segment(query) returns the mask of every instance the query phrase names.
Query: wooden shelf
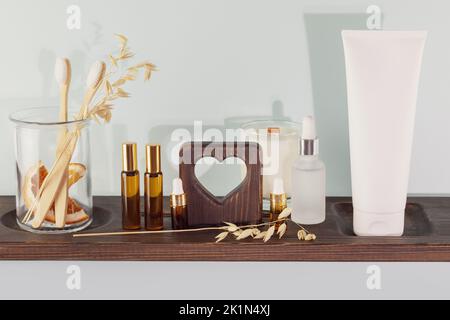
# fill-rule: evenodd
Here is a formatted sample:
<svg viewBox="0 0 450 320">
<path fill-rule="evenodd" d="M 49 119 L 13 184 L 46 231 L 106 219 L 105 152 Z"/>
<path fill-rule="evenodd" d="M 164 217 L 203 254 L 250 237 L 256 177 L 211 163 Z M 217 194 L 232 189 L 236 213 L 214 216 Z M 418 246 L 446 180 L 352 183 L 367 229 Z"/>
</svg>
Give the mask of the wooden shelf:
<svg viewBox="0 0 450 320">
<path fill-rule="evenodd" d="M 99 260 L 118 261 L 122 260 L 145 261 L 450 261 L 450 198 L 429 197 L 411 198 L 407 207 L 405 233 L 404 237 L 355 237 L 352 232 L 352 209 L 349 198 L 328 198 L 327 203 L 327 219 L 325 223 L 308 228 L 319 237 L 315 242 L 301 242 L 296 239 L 296 225 L 289 225 L 287 235 L 281 240 L 274 238 L 265 244 L 256 240 L 237 241 L 230 239 L 218 244 L 213 242 L 216 231 L 177 234 L 139 235 L 87 238 L 74 238 L 70 235 L 38 235 L 19 230 L 15 221 L 15 197 L 0 197 L 0 260 Z M 121 230 L 120 197 L 95 197 L 94 222 L 86 232 L 105 232 Z M 166 227 L 170 228 L 170 217 L 165 218 Z"/>
</svg>

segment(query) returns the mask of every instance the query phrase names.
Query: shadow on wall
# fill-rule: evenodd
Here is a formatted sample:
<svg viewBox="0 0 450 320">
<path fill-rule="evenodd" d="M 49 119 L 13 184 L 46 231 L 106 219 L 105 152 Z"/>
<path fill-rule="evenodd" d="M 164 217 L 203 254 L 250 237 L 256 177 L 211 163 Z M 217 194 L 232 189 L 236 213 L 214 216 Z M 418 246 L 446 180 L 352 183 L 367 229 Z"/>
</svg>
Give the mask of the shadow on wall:
<svg viewBox="0 0 450 320">
<path fill-rule="evenodd" d="M 349 145 L 348 136 L 348 122 L 345 68 L 341 31 L 345 29 L 365 29 L 367 16 L 363 14 L 304 13 L 304 20 L 307 37 L 310 64 L 314 114 L 315 114 L 320 141 L 321 156 L 327 167 L 327 195 L 338 196 L 347 196 L 351 194 Z"/>
<path fill-rule="evenodd" d="M 93 122 L 90 127 L 91 137 L 91 153 L 92 181 L 94 182 L 95 186 L 101 188 L 100 195 L 116 195 L 120 194 L 120 187 L 118 174 L 122 169 L 122 163 L 121 146 L 123 142 L 128 141 L 128 130 L 126 124 L 118 124 L 114 123 L 102 125 L 98 125 Z M 144 164 L 145 162 L 139 161 L 139 164 Z"/>
</svg>

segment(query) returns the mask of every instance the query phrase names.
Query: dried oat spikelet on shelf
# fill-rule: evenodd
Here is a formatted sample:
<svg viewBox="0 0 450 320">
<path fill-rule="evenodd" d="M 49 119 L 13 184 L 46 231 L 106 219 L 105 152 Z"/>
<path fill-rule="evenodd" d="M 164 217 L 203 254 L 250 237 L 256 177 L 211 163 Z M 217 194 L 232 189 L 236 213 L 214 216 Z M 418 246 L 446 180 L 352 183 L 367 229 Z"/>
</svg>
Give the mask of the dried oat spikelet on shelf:
<svg viewBox="0 0 450 320">
<path fill-rule="evenodd" d="M 125 72 L 120 72 L 122 63 L 127 62 L 134 57 L 134 53 L 130 49 L 128 45 L 128 40 L 124 35 L 116 34 L 120 44 L 119 55 L 109 54 L 110 62 L 109 69 L 103 61 L 96 62 L 92 68 L 87 81 L 87 91 L 79 112 L 75 117 L 75 120 L 82 120 L 93 119 L 100 124 L 101 120 L 107 123 L 111 120 L 114 101 L 120 98 L 126 98 L 131 95 L 122 88 L 127 82 L 136 80 L 139 72 L 144 71 L 144 80 L 149 80 L 153 72 L 157 70 L 155 65 L 147 61 L 142 62 L 128 67 Z M 54 162 L 43 182 L 34 202 L 25 215 L 22 222 L 27 223 L 32 219 L 32 227 L 36 229 L 40 228 L 44 220 L 47 213 L 54 202 L 56 192 L 62 181 L 65 173 L 76 147 L 79 136 L 83 125 L 79 124 L 72 131 L 67 133 L 58 146 L 62 152 L 55 157 Z"/>
<path fill-rule="evenodd" d="M 221 228 L 224 231 L 218 234 L 215 238 L 217 243 L 222 241 L 227 238 L 230 234 L 235 237 L 235 240 L 241 240 L 249 238 L 256 239 L 262 239 L 265 244 L 267 242 L 276 234 L 280 240 L 285 234 L 287 230 L 287 222 L 290 221 L 290 217 L 292 210 L 291 208 L 287 208 L 279 214 L 277 221 L 268 222 L 255 225 L 239 226 L 225 221 L 226 226 Z M 297 234 L 299 240 L 310 241 L 316 240 L 316 235 L 308 231 L 300 225 L 294 222 L 300 229 Z M 268 227 L 267 230 L 261 231 L 259 227 Z M 277 231 L 276 229 L 276 223 L 280 223 Z"/>
</svg>

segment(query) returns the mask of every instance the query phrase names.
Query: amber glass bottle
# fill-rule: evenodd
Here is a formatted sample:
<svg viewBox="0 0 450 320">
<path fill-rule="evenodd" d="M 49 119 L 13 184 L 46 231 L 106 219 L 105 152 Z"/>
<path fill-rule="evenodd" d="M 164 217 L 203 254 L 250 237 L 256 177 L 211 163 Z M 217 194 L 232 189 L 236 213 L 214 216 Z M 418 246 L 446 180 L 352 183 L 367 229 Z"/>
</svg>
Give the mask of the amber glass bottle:
<svg viewBox="0 0 450 320">
<path fill-rule="evenodd" d="M 161 151 L 160 145 L 146 145 L 146 172 L 144 178 L 144 183 L 145 193 L 144 197 L 145 201 L 145 226 L 146 230 L 154 231 L 155 230 L 162 230 L 164 226 L 163 221 L 163 175 L 161 171 Z"/>
<path fill-rule="evenodd" d="M 271 193 L 270 196 L 270 221 L 273 222 L 278 220 L 279 215 L 283 210 L 287 208 L 287 199 L 286 194 L 275 194 Z M 280 222 L 276 222 L 276 230 L 278 230 L 279 225 L 280 227 Z"/>
<path fill-rule="evenodd" d="M 284 181 L 278 177 L 273 180 L 273 188 L 270 194 L 270 221 L 273 222 L 278 220 L 279 215 L 283 210 L 287 208 L 287 196 L 284 190 Z M 276 222 L 276 231 L 280 225 L 280 222 Z"/>
<path fill-rule="evenodd" d="M 180 178 L 175 178 L 173 181 L 173 190 L 170 196 L 170 203 L 172 223 L 172 229 L 176 230 L 188 228 L 188 223 L 187 206 L 186 195 L 183 190 L 182 181 Z"/>
<path fill-rule="evenodd" d="M 172 225 L 172 229 L 177 230 L 183 229 L 187 228 L 188 224 L 187 219 L 187 205 L 183 205 L 177 206 L 176 205 L 171 207 Z M 172 197 L 171 200 L 173 199 Z"/>
<path fill-rule="evenodd" d="M 139 172 L 137 168 L 137 145 L 134 143 L 126 143 L 122 145 L 122 158 L 123 170 L 121 174 L 121 183 L 122 205 L 122 223 L 123 229 L 130 230 L 136 230 L 141 228 L 140 207 L 140 183 Z"/>
</svg>

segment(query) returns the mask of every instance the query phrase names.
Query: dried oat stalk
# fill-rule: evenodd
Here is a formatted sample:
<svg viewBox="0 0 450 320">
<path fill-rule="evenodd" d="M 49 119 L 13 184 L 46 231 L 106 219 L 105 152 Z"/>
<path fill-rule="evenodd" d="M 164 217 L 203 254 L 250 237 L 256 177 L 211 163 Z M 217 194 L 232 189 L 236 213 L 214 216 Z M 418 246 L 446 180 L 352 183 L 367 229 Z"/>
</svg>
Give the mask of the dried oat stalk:
<svg viewBox="0 0 450 320">
<path fill-rule="evenodd" d="M 89 109 L 86 118 L 91 118 L 98 122 L 101 118 L 106 123 L 110 121 L 112 117 L 113 102 L 120 98 L 127 98 L 131 96 L 123 87 L 128 82 L 136 80 L 139 73 L 144 73 L 144 80 L 147 81 L 151 78 L 152 73 L 157 70 L 155 65 L 147 61 L 142 62 L 123 69 L 123 63 L 128 62 L 135 56 L 128 45 L 128 39 L 124 35 L 116 34 L 116 36 L 120 43 L 119 52 L 116 56 L 113 53 L 109 54 L 110 63 L 104 78 L 99 85 L 101 88 L 100 92 L 103 96 L 97 99 Z M 122 73 L 119 72 L 124 69 Z"/>
<path fill-rule="evenodd" d="M 237 226 L 236 224 L 225 222 L 225 226 L 220 228 L 220 230 L 224 230 L 215 237 L 217 243 L 222 241 L 230 235 L 234 236 L 236 240 L 241 240 L 251 238 L 256 240 L 260 239 L 265 243 L 267 242 L 276 234 L 280 240 L 284 236 L 287 230 L 287 222 L 292 221 L 290 218 L 292 210 L 291 208 L 287 208 L 278 215 L 278 220 L 271 222 L 263 223 L 255 225 Z M 312 241 L 316 240 L 316 235 L 310 232 L 300 225 L 294 222 L 300 229 L 297 234 L 298 239 L 302 241 Z M 259 229 L 263 227 L 267 227 L 267 229 L 262 231 Z M 279 224 L 278 228 L 275 227 Z"/>
<path fill-rule="evenodd" d="M 187 233 L 209 231 L 221 231 L 215 238 L 217 242 L 221 242 L 229 236 L 234 236 L 236 240 L 251 239 L 261 239 L 265 242 L 269 241 L 276 233 L 280 239 L 285 235 L 287 228 L 287 222 L 290 221 L 291 209 L 286 209 L 279 215 L 278 220 L 254 225 L 238 226 L 235 224 L 228 222 L 224 222 L 225 225 L 220 227 L 208 227 L 189 229 L 168 230 L 152 231 L 132 231 L 110 232 L 75 234 L 72 237 L 86 237 L 109 236 L 132 235 L 141 235 L 175 233 Z M 298 236 L 299 240 L 312 241 L 316 239 L 315 235 L 293 221 L 300 229 Z M 267 227 L 267 230 L 259 230 L 263 227 Z M 277 231 L 275 226 L 279 224 Z"/>
</svg>

